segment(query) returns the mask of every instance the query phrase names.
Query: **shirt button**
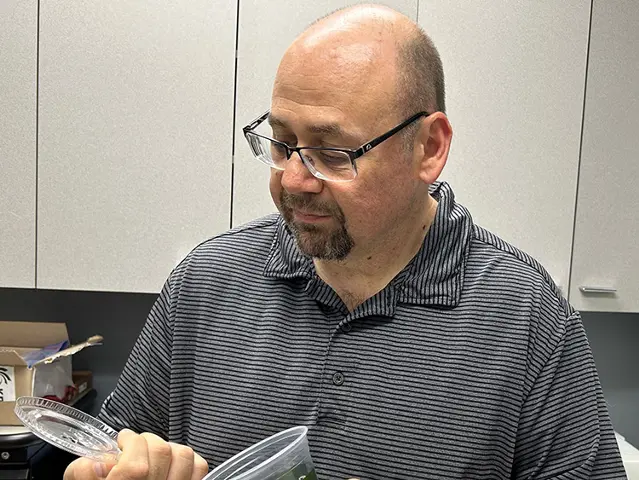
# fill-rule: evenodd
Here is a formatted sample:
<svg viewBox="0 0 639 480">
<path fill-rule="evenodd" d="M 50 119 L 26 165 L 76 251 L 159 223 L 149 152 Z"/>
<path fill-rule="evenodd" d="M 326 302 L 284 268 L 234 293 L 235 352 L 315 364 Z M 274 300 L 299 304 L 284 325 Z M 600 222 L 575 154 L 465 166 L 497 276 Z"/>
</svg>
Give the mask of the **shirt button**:
<svg viewBox="0 0 639 480">
<path fill-rule="evenodd" d="M 350 323 L 346 323 L 341 326 L 342 331 L 346 333 L 350 332 L 352 330 L 352 326 Z"/>
<path fill-rule="evenodd" d="M 332 378 L 334 385 L 339 386 L 343 385 L 345 379 L 344 375 L 340 372 L 335 372 Z"/>
</svg>

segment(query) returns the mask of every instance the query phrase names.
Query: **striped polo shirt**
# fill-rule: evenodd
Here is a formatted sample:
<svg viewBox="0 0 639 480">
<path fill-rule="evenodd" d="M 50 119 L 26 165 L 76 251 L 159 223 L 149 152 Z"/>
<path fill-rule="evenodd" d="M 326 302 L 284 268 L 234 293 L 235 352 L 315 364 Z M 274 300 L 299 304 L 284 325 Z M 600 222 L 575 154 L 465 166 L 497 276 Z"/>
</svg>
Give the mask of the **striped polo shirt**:
<svg viewBox="0 0 639 480">
<path fill-rule="evenodd" d="M 195 248 L 171 274 L 152 310 L 116 388 L 103 405 L 101 418 L 114 427 L 153 432 L 168 440 L 192 446 L 213 467 L 264 438 L 295 425 L 308 425 L 311 453 L 319 479 L 512 479 L 626 479 L 591 352 L 579 315 L 562 296 L 548 274 L 535 260 L 474 224 L 468 211 L 456 202 L 450 187 L 442 182 L 431 189 L 438 202 L 437 214 L 420 251 L 388 286 L 351 312 L 315 271 L 313 260 L 301 253 L 280 215 L 271 215 L 212 238 Z"/>
</svg>

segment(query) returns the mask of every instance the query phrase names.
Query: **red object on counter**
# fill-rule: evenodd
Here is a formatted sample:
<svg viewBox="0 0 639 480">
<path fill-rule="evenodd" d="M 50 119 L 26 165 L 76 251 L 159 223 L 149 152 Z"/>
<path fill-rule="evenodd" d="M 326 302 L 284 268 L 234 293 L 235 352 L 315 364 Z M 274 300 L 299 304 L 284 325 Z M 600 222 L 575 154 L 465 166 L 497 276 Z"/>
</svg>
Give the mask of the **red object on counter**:
<svg viewBox="0 0 639 480">
<path fill-rule="evenodd" d="M 63 398 L 60 398 L 54 395 L 48 395 L 43 397 L 43 398 L 61 403 L 67 404 L 71 400 L 77 395 L 78 391 L 77 387 L 73 386 L 66 386 L 65 389 L 65 394 Z"/>
</svg>

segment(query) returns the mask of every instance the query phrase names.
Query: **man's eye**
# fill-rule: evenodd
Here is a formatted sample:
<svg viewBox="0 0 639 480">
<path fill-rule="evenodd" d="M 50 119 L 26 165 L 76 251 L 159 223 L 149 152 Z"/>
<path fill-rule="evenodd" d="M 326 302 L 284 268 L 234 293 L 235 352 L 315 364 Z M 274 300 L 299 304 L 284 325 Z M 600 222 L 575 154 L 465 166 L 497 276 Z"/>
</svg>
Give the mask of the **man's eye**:
<svg viewBox="0 0 639 480">
<path fill-rule="evenodd" d="M 340 161 L 344 159 L 343 155 L 331 153 L 327 153 L 323 151 L 320 154 L 320 158 L 324 161 Z"/>
<path fill-rule="evenodd" d="M 327 151 L 319 151 L 319 158 L 321 162 L 328 166 L 335 167 L 340 167 L 346 164 L 350 164 L 349 159 L 345 154 L 339 152 Z"/>
</svg>

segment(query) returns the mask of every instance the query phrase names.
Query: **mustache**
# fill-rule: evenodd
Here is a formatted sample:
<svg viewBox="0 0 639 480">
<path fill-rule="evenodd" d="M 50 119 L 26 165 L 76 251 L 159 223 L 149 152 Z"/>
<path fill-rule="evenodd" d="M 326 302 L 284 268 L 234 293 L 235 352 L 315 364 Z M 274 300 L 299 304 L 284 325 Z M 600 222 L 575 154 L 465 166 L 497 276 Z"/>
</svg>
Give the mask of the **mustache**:
<svg viewBox="0 0 639 480">
<path fill-rule="evenodd" d="M 313 194 L 305 194 L 297 195 L 291 194 L 282 189 L 280 195 L 280 202 L 281 206 L 284 210 L 289 212 L 296 208 L 311 213 L 321 215 L 328 215 L 335 216 L 339 218 L 343 218 L 343 214 L 340 208 L 336 205 L 323 201 L 319 201 L 313 197 Z"/>
</svg>

